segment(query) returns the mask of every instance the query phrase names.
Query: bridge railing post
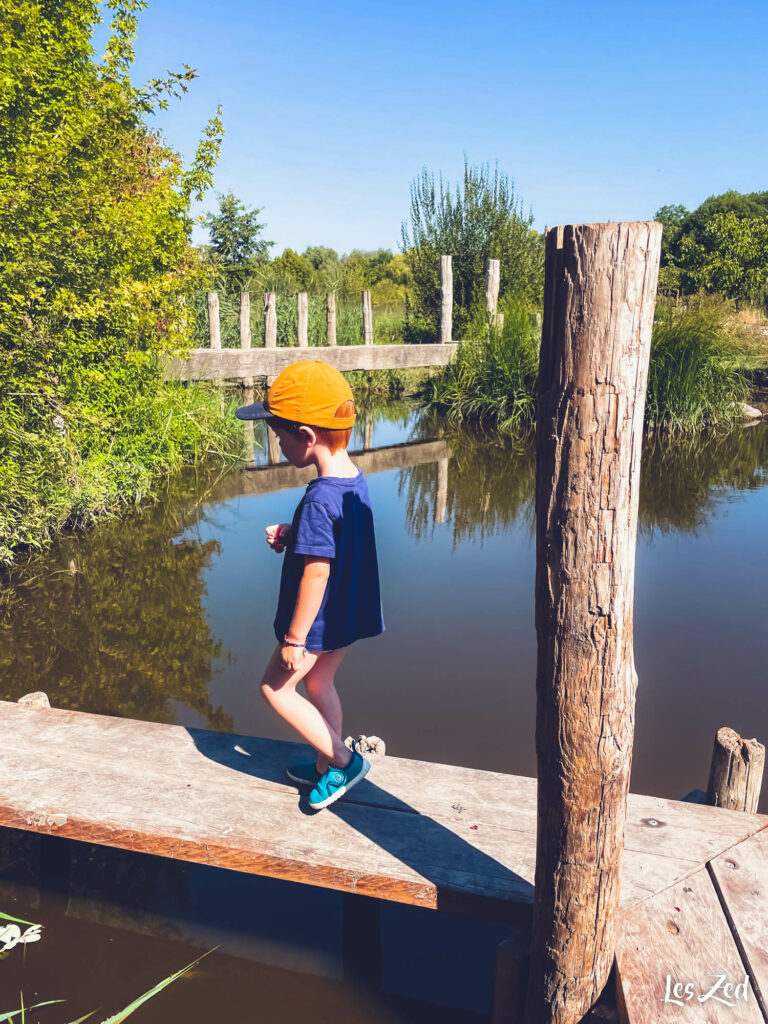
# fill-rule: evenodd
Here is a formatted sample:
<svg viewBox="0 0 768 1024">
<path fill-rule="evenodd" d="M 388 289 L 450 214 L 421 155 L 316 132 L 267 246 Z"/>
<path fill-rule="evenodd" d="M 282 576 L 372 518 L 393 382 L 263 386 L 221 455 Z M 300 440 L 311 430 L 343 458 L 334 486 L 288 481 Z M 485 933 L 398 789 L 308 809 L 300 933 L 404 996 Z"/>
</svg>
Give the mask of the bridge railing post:
<svg viewBox="0 0 768 1024">
<path fill-rule="evenodd" d="M 241 291 L 240 300 L 239 329 L 241 349 L 248 350 L 251 348 L 251 326 L 250 322 L 251 312 L 250 293 L 247 291 Z M 250 376 L 244 376 L 243 381 L 243 387 L 253 387 L 253 378 Z"/>
<path fill-rule="evenodd" d="M 500 283 L 500 259 L 488 259 L 486 265 L 486 311 L 489 324 L 501 330 L 503 323 L 503 315 L 497 312 Z"/>
</svg>

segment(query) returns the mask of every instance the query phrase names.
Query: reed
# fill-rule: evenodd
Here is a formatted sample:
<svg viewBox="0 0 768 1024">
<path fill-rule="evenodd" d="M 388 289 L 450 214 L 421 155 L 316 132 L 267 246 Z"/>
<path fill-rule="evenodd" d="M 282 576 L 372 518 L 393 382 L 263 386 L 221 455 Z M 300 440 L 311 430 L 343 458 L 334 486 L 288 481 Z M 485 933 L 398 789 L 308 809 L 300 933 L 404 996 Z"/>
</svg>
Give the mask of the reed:
<svg viewBox="0 0 768 1024">
<path fill-rule="evenodd" d="M 703 305 L 681 311 L 665 306 L 659 306 L 653 332 L 645 416 L 647 425 L 678 433 L 736 419 L 739 415 L 739 404 L 749 396 L 749 383 L 739 369 L 743 356 L 742 347 L 728 322 L 728 311 L 724 304 Z"/>
</svg>

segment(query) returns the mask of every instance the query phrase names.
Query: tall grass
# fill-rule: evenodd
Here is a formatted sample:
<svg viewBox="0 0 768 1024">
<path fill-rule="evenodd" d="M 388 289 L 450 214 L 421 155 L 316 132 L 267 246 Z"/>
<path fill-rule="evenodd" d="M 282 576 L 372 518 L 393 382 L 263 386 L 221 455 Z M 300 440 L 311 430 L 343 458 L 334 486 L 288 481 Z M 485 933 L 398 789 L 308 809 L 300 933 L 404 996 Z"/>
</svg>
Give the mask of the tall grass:
<svg viewBox="0 0 768 1024">
<path fill-rule="evenodd" d="M 691 308 L 681 311 L 665 306 L 659 306 L 653 331 L 646 406 L 646 422 L 653 427 L 663 427 L 675 432 L 682 432 L 725 421 L 732 421 L 739 416 L 738 404 L 749 396 L 749 384 L 739 369 L 743 354 L 737 338 L 727 324 L 728 310 L 724 304 L 704 304 L 697 308 Z"/>
<path fill-rule="evenodd" d="M 427 403 L 446 412 L 450 423 L 461 423 L 467 421 L 482 422 L 506 433 L 522 432 L 534 423 L 537 390 L 539 333 L 535 318 L 521 300 L 507 296 L 499 306 L 504 318 L 502 328 L 487 323 L 485 311 L 478 311 L 471 322 L 468 339 L 459 347 L 455 358 L 440 375 L 429 382 L 427 389 Z"/>
</svg>

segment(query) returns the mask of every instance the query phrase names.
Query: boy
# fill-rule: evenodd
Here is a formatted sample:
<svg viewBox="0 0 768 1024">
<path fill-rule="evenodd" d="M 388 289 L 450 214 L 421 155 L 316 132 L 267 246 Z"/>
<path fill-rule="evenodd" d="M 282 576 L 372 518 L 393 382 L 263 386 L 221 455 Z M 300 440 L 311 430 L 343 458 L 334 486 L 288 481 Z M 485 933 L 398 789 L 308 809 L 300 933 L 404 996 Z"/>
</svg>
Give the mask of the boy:
<svg viewBox="0 0 768 1024">
<path fill-rule="evenodd" d="M 317 359 L 293 363 L 281 372 L 269 389 L 266 401 L 237 409 L 239 419 L 264 419 L 277 435 L 282 453 L 294 467 L 314 466 L 319 474 L 308 485 L 291 522 L 266 527 L 266 541 L 276 553 L 285 552 L 274 628 L 278 644 L 270 658 L 261 681 L 261 692 L 271 706 L 318 751 L 316 760 L 291 766 L 286 772 L 292 780 L 311 787 L 308 803 L 316 811 L 333 803 L 366 775 L 371 765 L 356 751 L 350 752 L 341 739 L 342 709 L 333 679 L 350 643 L 383 632 L 383 626 L 372 512 L 364 475 L 350 460 L 346 450 L 356 416 L 351 389 L 339 371 Z M 295 690 L 301 680 L 305 684 L 306 699 Z"/>
</svg>

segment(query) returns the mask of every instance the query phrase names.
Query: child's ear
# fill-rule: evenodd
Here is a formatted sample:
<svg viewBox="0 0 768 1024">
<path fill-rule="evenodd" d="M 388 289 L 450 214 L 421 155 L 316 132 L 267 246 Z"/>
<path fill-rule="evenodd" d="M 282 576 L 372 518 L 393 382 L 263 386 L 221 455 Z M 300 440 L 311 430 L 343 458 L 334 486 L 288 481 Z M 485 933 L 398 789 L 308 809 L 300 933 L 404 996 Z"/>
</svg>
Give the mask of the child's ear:
<svg viewBox="0 0 768 1024">
<path fill-rule="evenodd" d="M 306 443 L 313 445 L 317 442 L 317 437 L 313 429 L 309 426 L 301 425 L 299 431 Z"/>
</svg>

